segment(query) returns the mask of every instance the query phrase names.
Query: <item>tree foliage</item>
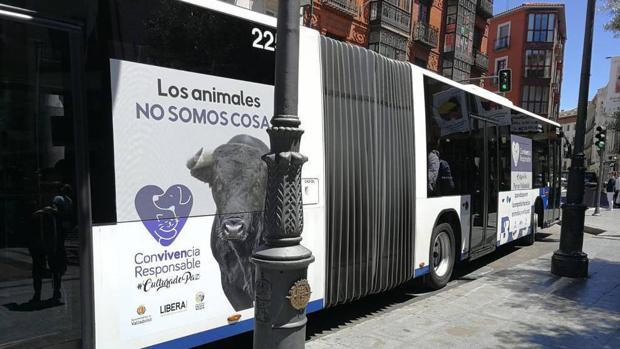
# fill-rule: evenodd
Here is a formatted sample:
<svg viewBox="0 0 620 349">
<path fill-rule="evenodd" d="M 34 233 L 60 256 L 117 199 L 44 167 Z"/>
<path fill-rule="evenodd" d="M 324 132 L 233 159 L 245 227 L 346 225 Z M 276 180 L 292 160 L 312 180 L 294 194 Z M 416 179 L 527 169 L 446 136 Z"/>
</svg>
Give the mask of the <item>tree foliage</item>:
<svg viewBox="0 0 620 349">
<path fill-rule="evenodd" d="M 611 19 L 604 25 L 604 29 L 613 32 L 615 37 L 620 37 L 620 0 L 605 0 L 602 7 L 603 11 L 610 13 Z"/>
</svg>

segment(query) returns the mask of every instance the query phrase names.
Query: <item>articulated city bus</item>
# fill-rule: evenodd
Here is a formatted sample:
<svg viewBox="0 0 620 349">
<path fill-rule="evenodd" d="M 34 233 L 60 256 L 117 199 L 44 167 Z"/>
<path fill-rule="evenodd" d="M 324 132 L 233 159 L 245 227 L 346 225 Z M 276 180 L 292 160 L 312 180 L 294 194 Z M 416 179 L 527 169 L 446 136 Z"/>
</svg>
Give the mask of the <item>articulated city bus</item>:
<svg viewBox="0 0 620 349">
<path fill-rule="evenodd" d="M 255 275 L 250 256 L 262 240 L 267 170 L 261 156 L 268 152 L 267 128 L 273 112 L 275 19 L 221 2 L 204 0 L 108 1 L 98 9 L 94 42 L 86 45 L 86 91 L 90 170 L 76 175 L 87 176 L 93 192 L 80 205 L 92 211 L 91 265 L 83 265 L 92 276 L 92 319 L 97 348 L 190 347 L 252 330 Z M 304 131 L 300 151 L 310 159 L 303 167 L 304 232 L 302 244 L 310 249 L 316 258 L 307 271 L 312 293 L 307 313 L 388 290 L 414 278 L 422 278 L 431 289 L 446 286 L 456 263 L 474 260 L 516 240 L 533 245 L 537 228 L 547 226 L 560 218 L 559 125 L 518 107 L 502 97 L 474 85 L 463 85 L 409 63 L 391 60 L 366 49 L 322 37 L 314 30 L 302 27 L 300 48 L 299 115 Z"/>
</svg>

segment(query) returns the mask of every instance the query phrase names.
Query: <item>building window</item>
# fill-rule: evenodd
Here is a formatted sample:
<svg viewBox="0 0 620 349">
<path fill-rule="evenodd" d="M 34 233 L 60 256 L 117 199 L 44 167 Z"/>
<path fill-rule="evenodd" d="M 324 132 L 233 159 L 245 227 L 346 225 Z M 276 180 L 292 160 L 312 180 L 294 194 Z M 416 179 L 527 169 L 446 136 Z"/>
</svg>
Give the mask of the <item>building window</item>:
<svg viewBox="0 0 620 349">
<path fill-rule="evenodd" d="M 418 22 L 419 22 L 427 24 L 429 23 L 429 8 L 428 4 L 420 3 L 418 9 Z"/>
<path fill-rule="evenodd" d="M 554 35 L 555 29 L 555 14 L 529 14 L 527 42 L 553 42 Z"/>
<path fill-rule="evenodd" d="M 551 78 L 551 72 L 552 50 L 526 50 L 525 65 L 525 77 L 546 78 Z"/>
<path fill-rule="evenodd" d="M 415 65 L 426 69 L 427 67 L 427 61 L 421 58 L 415 57 L 414 56 L 414 60 L 413 64 Z"/>
<path fill-rule="evenodd" d="M 446 24 L 448 25 L 452 24 L 456 24 L 457 20 L 457 6 L 452 4 L 447 7 Z"/>
<path fill-rule="evenodd" d="M 502 58 L 497 58 L 495 62 L 495 70 L 496 76 L 499 71 L 500 70 L 505 69 L 507 68 L 507 64 L 508 58 L 506 57 L 500 57 Z"/>
<path fill-rule="evenodd" d="M 549 86 L 524 85 L 522 91 L 521 106 L 525 109 L 537 114 L 548 115 L 548 108 Z"/>
<path fill-rule="evenodd" d="M 504 56 L 505 57 L 496 58 L 495 63 L 494 75 L 497 76 L 499 71 L 503 69 L 507 69 L 508 68 L 507 64 L 508 60 L 508 57 Z M 495 77 L 491 81 L 493 85 L 497 85 L 498 83 L 498 79 L 499 78 Z"/>
<path fill-rule="evenodd" d="M 500 49 L 507 48 L 509 47 L 510 37 L 510 30 L 511 24 L 512 23 L 508 22 L 499 25 L 497 31 L 497 38 L 495 44 L 495 48 L 496 50 Z"/>
</svg>

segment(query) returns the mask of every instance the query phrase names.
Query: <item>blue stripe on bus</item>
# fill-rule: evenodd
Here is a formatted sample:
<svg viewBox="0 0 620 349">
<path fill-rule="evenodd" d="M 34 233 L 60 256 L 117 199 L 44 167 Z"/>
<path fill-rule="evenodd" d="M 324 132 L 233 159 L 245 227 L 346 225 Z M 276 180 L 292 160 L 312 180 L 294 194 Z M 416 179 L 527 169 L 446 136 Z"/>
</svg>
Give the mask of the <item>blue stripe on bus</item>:
<svg viewBox="0 0 620 349">
<path fill-rule="evenodd" d="M 172 340 L 147 347 L 148 348 L 186 348 L 193 347 L 205 344 L 253 330 L 254 324 L 254 319 L 248 319 L 233 324 L 220 327 Z M 306 313 L 311 313 L 323 309 L 323 299 L 318 299 L 307 304 Z"/>
<path fill-rule="evenodd" d="M 414 277 L 418 277 L 429 273 L 429 267 L 428 265 L 421 268 L 417 269 L 414 270 Z"/>
</svg>

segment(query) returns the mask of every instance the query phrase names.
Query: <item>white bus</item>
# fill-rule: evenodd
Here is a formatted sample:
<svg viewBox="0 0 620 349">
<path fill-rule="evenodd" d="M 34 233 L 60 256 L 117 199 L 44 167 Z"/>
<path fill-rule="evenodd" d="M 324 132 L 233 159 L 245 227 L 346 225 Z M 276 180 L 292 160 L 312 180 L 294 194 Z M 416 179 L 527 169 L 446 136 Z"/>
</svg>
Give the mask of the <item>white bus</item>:
<svg viewBox="0 0 620 349">
<path fill-rule="evenodd" d="M 94 341 L 97 348 L 191 347 L 253 329 L 254 268 L 249 258 L 262 239 L 266 168 L 260 157 L 268 151 L 267 129 L 273 112 L 273 81 L 276 19 L 217 1 L 202 0 L 120 1 L 103 1 L 86 52 L 86 64 L 92 194 L 87 204 L 93 211 L 92 238 L 93 314 Z M 303 168 L 304 220 L 303 243 L 317 258 L 307 272 L 313 295 L 306 311 L 311 312 L 391 289 L 413 278 L 423 277 L 431 288 L 441 288 L 449 281 L 454 265 L 492 252 L 499 246 L 517 240 L 533 244 L 535 230 L 559 218 L 559 125 L 513 105 L 509 100 L 473 85 L 463 85 L 408 63 L 391 60 L 365 49 L 323 37 L 316 31 L 302 27 L 300 48 L 299 115 L 304 131 L 300 152 L 310 158 Z"/>
</svg>

